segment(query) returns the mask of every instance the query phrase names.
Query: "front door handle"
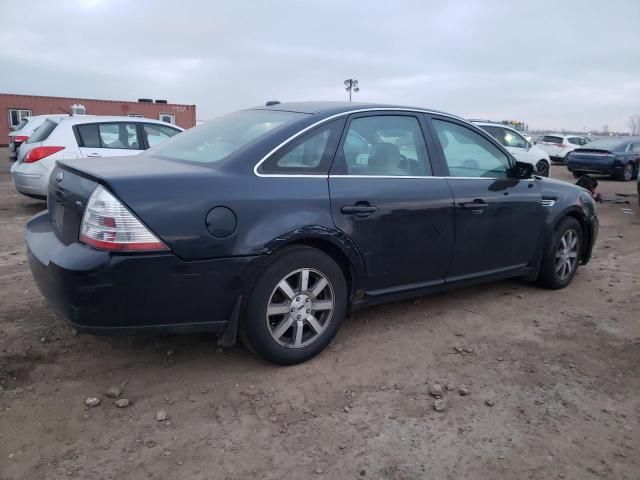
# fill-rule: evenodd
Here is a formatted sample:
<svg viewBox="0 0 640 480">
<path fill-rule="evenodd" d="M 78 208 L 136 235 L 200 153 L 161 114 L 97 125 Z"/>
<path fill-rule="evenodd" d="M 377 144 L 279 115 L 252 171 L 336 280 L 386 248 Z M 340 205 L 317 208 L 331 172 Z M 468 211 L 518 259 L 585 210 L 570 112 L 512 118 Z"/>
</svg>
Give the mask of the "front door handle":
<svg viewBox="0 0 640 480">
<path fill-rule="evenodd" d="M 97 153 L 91 153 L 87 154 L 87 157 L 101 157 L 101 154 Z"/>
<path fill-rule="evenodd" d="M 341 213 L 349 215 L 355 215 L 359 217 L 367 216 L 377 211 L 377 207 L 371 205 L 367 203 L 359 203 L 355 205 L 345 206 L 341 207 Z"/>
</svg>

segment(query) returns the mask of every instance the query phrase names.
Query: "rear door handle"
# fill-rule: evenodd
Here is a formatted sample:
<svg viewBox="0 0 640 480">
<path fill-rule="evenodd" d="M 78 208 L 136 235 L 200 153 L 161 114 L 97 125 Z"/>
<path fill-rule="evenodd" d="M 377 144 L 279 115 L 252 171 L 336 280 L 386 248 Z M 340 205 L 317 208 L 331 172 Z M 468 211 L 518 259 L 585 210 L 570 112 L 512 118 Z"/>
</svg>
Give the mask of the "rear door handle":
<svg viewBox="0 0 640 480">
<path fill-rule="evenodd" d="M 87 157 L 101 157 L 101 154 L 97 153 L 91 153 L 87 154 Z"/>
<path fill-rule="evenodd" d="M 341 207 L 341 213 L 350 215 L 354 214 L 358 216 L 366 216 L 371 214 L 377 211 L 377 207 L 366 204 L 357 204 L 356 205 L 346 206 Z"/>
<path fill-rule="evenodd" d="M 472 214 L 482 214 L 489 205 L 484 200 L 480 199 L 476 199 L 471 202 L 465 202 L 460 204 L 462 209 L 470 209 Z"/>
</svg>

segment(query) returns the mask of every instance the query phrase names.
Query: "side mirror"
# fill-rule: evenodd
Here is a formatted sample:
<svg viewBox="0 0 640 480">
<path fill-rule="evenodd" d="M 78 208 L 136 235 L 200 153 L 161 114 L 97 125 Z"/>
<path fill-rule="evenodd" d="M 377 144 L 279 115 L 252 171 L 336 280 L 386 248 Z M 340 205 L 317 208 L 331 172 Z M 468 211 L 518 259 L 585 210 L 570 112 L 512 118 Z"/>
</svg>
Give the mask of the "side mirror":
<svg viewBox="0 0 640 480">
<path fill-rule="evenodd" d="M 532 176 L 538 172 L 535 166 L 529 163 L 521 162 L 517 161 L 516 164 L 516 170 L 517 178 L 522 179 L 528 179 L 532 177 Z"/>
</svg>

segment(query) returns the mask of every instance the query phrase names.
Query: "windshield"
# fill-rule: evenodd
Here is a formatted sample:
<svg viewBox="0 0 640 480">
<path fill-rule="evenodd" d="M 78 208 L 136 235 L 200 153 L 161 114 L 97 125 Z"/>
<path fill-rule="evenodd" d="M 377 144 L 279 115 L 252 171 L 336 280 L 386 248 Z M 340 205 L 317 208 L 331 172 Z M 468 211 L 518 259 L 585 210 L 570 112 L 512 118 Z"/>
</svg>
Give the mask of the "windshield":
<svg viewBox="0 0 640 480">
<path fill-rule="evenodd" d="M 297 119 L 305 115 L 300 113 L 266 110 L 246 110 L 224 116 L 187 131 L 164 143 L 150 149 L 152 154 L 175 160 L 205 163 L 215 163 L 227 157 L 231 154 L 272 130 Z"/>
<path fill-rule="evenodd" d="M 589 149 L 614 150 L 619 150 L 626 146 L 627 141 L 619 139 L 613 138 L 609 138 L 607 139 L 598 139 L 588 143 L 582 148 Z"/>
</svg>

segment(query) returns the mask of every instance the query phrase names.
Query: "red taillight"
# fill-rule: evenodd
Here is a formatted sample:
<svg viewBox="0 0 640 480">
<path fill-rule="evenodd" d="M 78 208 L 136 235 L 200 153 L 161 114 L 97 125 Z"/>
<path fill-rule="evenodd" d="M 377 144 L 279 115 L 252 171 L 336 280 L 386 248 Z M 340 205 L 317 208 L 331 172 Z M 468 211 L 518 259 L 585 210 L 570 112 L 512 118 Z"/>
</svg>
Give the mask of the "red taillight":
<svg viewBox="0 0 640 480">
<path fill-rule="evenodd" d="M 33 163 L 60 151 L 66 147 L 60 146 L 43 146 L 41 147 L 37 147 L 29 151 L 25 156 L 24 163 Z"/>
<path fill-rule="evenodd" d="M 131 251 L 163 251 L 168 250 L 167 246 L 159 239 L 114 196 L 101 186 L 98 186 L 90 196 L 82 220 L 79 239 L 86 244 L 102 250 L 126 252 Z"/>
<path fill-rule="evenodd" d="M 27 141 L 29 137 L 24 135 L 20 136 L 17 135 L 12 137 L 14 143 L 18 142 L 19 143 L 25 142 Z"/>
</svg>

